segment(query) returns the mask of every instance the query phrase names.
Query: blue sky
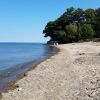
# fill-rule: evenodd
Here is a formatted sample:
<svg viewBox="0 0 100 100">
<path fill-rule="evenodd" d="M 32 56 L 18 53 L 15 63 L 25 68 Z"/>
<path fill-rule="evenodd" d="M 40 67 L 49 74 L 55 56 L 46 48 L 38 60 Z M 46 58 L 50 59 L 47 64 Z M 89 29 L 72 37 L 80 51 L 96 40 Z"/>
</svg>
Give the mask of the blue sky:
<svg viewBox="0 0 100 100">
<path fill-rule="evenodd" d="M 73 7 L 77 8 L 79 7 L 84 9 L 89 8 L 96 8 L 100 7 L 100 0 L 0 0 L 0 42 L 45 42 L 49 39 L 44 38 L 42 32 L 44 28 L 48 21 L 54 20 L 58 17 L 69 7 Z"/>
</svg>

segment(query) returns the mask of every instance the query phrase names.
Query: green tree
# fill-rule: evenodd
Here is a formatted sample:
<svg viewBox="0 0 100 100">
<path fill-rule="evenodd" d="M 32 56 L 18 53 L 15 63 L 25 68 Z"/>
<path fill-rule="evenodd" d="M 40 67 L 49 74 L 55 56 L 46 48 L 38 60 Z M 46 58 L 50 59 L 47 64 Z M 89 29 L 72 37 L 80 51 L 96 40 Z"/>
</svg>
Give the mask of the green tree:
<svg viewBox="0 0 100 100">
<path fill-rule="evenodd" d="M 89 24 L 93 23 L 95 16 L 95 10 L 93 9 L 88 9 L 86 10 L 85 11 L 85 16 L 87 20 L 87 23 L 91 23 Z"/>
<path fill-rule="evenodd" d="M 86 39 L 90 39 L 96 36 L 96 37 L 100 37 L 100 8 L 96 9 L 97 10 L 92 9 L 88 9 L 84 10 L 79 8 L 76 9 L 72 7 L 71 7 L 69 8 L 58 18 L 54 21 L 50 21 L 46 26 L 43 32 L 45 35 L 45 37 L 48 37 L 48 35 L 51 39 L 51 41 L 59 41 L 57 42 L 61 43 L 76 42 L 80 40 L 81 39 L 85 40 Z"/>
<path fill-rule="evenodd" d="M 76 24 L 69 24 L 71 25 L 67 25 L 65 26 L 66 38 L 67 36 L 66 40 L 67 38 L 67 42 L 75 42 L 79 40 L 78 28 Z"/>
<path fill-rule="evenodd" d="M 94 25 L 94 29 L 96 33 L 96 37 L 100 37 L 100 8 L 99 8 L 95 10 L 95 18 Z"/>
<path fill-rule="evenodd" d="M 81 26 L 80 31 L 81 29 L 80 35 L 81 33 L 81 39 L 90 39 L 94 37 L 95 33 L 95 31 L 93 29 L 91 24 L 85 24 Z"/>
<path fill-rule="evenodd" d="M 81 9 L 79 8 L 75 10 L 74 15 L 74 20 L 79 22 L 80 21 L 81 21 L 82 16 L 83 18 L 84 11 Z"/>
</svg>

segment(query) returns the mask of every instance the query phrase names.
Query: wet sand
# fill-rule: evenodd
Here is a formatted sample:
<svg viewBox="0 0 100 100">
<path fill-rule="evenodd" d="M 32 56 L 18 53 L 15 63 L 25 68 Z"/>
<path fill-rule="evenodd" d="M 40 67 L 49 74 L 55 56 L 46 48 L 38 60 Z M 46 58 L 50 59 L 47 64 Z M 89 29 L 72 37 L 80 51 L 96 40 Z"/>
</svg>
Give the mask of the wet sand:
<svg viewBox="0 0 100 100">
<path fill-rule="evenodd" d="M 57 46 L 60 50 L 60 52 L 56 55 L 53 56 L 39 64 L 35 69 L 28 72 L 26 77 L 23 78 L 16 82 L 15 85 L 17 85 L 17 88 L 13 90 L 10 90 L 6 93 L 2 93 L 2 99 L 0 100 L 100 100 L 100 42 L 96 43 L 97 42 L 86 42 L 84 43 L 78 43 L 66 44 Z"/>
</svg>

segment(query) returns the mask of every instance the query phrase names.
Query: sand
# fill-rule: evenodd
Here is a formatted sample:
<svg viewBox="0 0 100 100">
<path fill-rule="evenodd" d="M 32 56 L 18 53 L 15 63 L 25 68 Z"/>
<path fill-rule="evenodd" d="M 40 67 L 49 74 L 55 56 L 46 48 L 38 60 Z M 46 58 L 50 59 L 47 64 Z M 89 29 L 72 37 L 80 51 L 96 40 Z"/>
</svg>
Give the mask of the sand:
<svg viewBox="0 0 100 100">
<path fill-rule="evenodd" d="M 2 100 L 100 100 L 100 42 L 97 43 L 93 42 L 86 42 L 84 43 L 75 43 L 69 44 L 59 45 L 56 47 L 60 48 L 60 52 L 57 54 L 51 57 L 37 66 L 34 70 L 30 71 L 27 76 L 20 80 L 16 83 L 19 87 L 13 90 L 9 90 L 9 92 L 7 93 L 3 93 L 2 96 Z"/>
</svg>

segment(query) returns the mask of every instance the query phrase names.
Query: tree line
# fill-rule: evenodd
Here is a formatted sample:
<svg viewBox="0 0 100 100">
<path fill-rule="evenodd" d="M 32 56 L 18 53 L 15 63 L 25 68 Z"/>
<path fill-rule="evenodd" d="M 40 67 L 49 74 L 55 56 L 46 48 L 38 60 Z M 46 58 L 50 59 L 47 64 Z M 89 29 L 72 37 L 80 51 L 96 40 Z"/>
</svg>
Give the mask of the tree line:
<svg viewBox="0 0 100 100">
<path fill-rule="evenodd" d="M 57 41 L 59 43 L 66 43 L 77 42 L 81 40 L 84 40 L 96 38 L 100 38 L 100 8 L 96 9 L 90 9 L 92 8 L 84 10 L 80 8 L 74 9 L 76 8 L 71 7 L 69 8 L 58 18 L 54 21 L 52 21 L 48 22 L 44 30 L 43 29 L 43 34 L 45 34 L 45 37 L 49 37 L 51 38 L 49 42 L 53 41 Z"/>
</svg>

